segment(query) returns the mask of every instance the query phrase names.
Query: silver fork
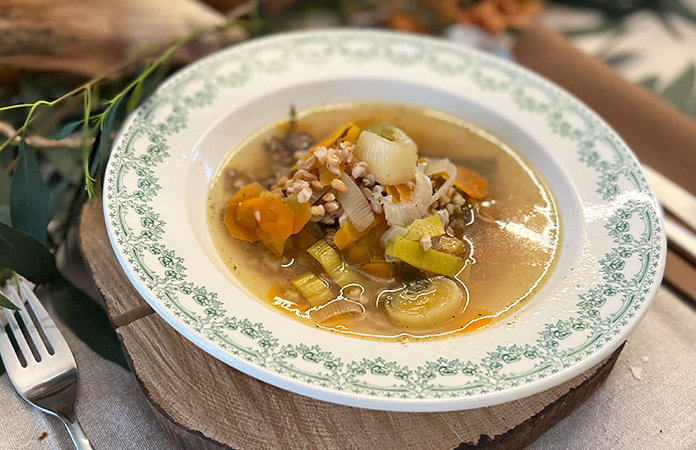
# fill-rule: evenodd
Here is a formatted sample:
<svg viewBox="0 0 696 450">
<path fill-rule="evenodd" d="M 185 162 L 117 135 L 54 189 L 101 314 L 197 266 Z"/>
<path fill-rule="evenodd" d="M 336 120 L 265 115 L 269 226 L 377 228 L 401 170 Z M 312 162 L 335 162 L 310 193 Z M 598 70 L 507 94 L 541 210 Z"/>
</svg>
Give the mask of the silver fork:
<svg viewBox="0 0 696 450">
<path fill-rule="evenodd" d="M 24 325 L 24 330 L 21 329 L 13 311 L 3 308 L 12 334 L 17 345 L 16 351 L 4 327 L 0 321 L 0 355 L 10 379 L 16 389 L 24 399 L 44 412 L 55 415 L 63 421 L 68 430 L 77 450 L 94 450 L 77 419 L 74 408 L 77 391 L 77 366 L 71 351 L 59 330 L 25 280 L 17 276 L 20 294 L 8 279 L 5 288 L 5 293 L 19 309 L 18 313 Z M 28 312 L 27 305 L 31 309 L 34 317 Z"/>
</svg>

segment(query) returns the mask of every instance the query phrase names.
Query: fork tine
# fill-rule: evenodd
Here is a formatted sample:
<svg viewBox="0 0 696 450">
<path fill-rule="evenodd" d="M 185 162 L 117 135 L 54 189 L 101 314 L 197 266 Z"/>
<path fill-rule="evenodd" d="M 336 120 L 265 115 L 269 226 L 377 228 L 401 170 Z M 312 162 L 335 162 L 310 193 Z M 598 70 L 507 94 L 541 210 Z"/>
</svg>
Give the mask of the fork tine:
<svg viewBox="0 0 696 450">
<path fill-rule="evenodd" d="M 13 346 L 5 329 L 5 327 L 0 321 L 0 357 L 2 358 L 6 371 L 11 372 L 16 367 L 21 367 L 19 363 L 19 359 L 15 355 L 15 351 Z"/>
<path fill-rule="evenodd" d="M 29 365 L 30 363 L 35 361 L 34 356 L 21 330 L 12 310 L 4 308 L 3 309 L 9 325 L 19 349 L 27 363 Z"/>
<path fill-rule="evenodd" d="M 47 339 L 53 348 L 55 354 L 61 350 L 66 352 L 72 356 L 70 349 L 61 332 L 58 330 L 56 325 L 47 312 L 43 305 L 23 277 L 18 276 L 18 285 L 24 297 L 30 305 L 36 317 L 42 328 Z"/>
<path fill-rule="evenodd" d="M 48 351 L 29 313 L 23 300 L 9 281 L 6 284 L 6 293 L 8 293 L 11 300 L 18 306 L 20 315 L 21 316 L 28 334 L 39 354 L 41 359 L 46 359 L 49 355 Z"/>
</svg>

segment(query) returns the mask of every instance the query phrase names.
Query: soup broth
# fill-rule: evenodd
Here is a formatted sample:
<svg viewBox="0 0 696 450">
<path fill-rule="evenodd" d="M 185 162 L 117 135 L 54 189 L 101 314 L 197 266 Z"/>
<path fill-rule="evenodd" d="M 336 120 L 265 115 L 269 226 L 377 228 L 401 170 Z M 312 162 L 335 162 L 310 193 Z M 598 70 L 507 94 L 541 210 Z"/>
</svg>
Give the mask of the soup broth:
<svg viewBox="0 0 696 450">
<path fill-rule="evenodd" d="M 271 310 L 285 314 L 314 327 L 358 337 L 382 340 L 408 340 L 429 339 L 478 330 L 504 318 L 531 297 L 545 281 L 554 265 L 559 243 L 559 217 L 551 195 L 539 176 L 522 157 L 503 142 L 472 123 L 435 110 L 399 104 L 354 102 L 327 105 L 300 111 L 293 118 L 287 117 L 265 126 L 231 149 L 212 180 L 208 202 L 208 222 L 212 239 L 221 258 L 239 281 Z M 489 185 L 485 199 L 473 200 L 457 188 L 448 205 L 436 200 L 429 210 L 448 210 L 442 220 L 448 235 L 432 239 L 439 250 L 447 252 L 446 244 L 457 241 L 465 244 L 459 256 L 464 263 L 456 275 L 444 275 L 416 268 L 387 255 L 383 249 L 370 253 L 385 243 L 384 232 L 390 229 L 389 223 L 379 222 L 368 233 L 372 240 L 365 245 L 369 254 L 363 255 L 349 247 L 339 252 L 346 269 L 357 276 L 359 288 L 351 284 L 341 289 L 317 260 L 295 241 L 282 247 L 282 256 L 261 242 L 248 242 L 232 237 L 224 221 L 230 199 L 244 185 L 257 180 L 271 192 L 273 180 L 285 181 L 281 174 L 291 175 L 293 158 L 286 156 L 272 158 L 268 149 L 269 138 L 287 136 L 288 132 L 306 132 L 319 142 L 347 121 L 362 128 L 369 124 L 387 122 L 405 133 L 416 144 L 420 165 L 434 166 L 440 158 L 446 158 L 457 167 L 467 167 L 485 179 Z M 421 301 L 435 287 L 461 290 L 461 302 L 445 313 L 453 316 L 429 324 L 395 320 L 392 313 L 397 301 Z M 317 308 L 289 283 L 304 274 L 315 274 L 336 297 L 350 300 L 359 305 L 355 310 L 323 320 L 317 320 Z M 318 198 L 326 215 L 331 208 L 322 198 L 331 198 L 333 184 Z M 305 227 L 314 233 L 325 225 L 312 219 Z M 427 236 L 416 240 L 426 253 L 431 245 Z M 397 235 L 386 244 L 397 240 L 405 245 L 414 245 Z M 330 243 L 333 236 L 330 229 L 326 240 Z M 386 189 L 396 198 L 398 191 Z M 317 200 L 314 192 L 308 203 Z M 403 294 L 405 285 L 409 286 L 408 294 Z M 375 212 L 376 223 L 381 216 Z"/>
</svg>

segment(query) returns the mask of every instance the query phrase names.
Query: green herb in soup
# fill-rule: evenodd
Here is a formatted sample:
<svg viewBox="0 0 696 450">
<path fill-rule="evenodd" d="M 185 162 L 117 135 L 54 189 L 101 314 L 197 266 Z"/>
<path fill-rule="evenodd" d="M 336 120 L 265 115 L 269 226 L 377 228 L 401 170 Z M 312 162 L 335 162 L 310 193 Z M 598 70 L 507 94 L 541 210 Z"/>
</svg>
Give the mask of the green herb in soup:
<svg viewBox="0 0 696 450">
<path fill-rule="evenodd" d="M 549 192 L 525 162 L 506 145 L 474 125 L 438 111 L 403 105 L 364 102 L 335 104 L 304 111 L 262 129 L 234 148 L 219 170 L 210 189 L 209 226 L 218 252 L 240 281 L 263 302 L 310 325 L 355 336 L 388 340 L 423 339 L 477 330 L 506 315 L 538 290 L 553 266 L 559 239 L 557 213 Z"/>
</svg>

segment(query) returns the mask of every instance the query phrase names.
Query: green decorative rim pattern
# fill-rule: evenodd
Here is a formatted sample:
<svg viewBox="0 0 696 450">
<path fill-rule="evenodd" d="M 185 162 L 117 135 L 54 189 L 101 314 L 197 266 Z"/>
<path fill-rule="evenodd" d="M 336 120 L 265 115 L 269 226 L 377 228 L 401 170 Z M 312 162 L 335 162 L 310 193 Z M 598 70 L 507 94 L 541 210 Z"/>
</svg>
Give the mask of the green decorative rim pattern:
<svg viewBox="0 0 696 450">
<path fill-rule="evenodd" d="M 331 394 L 325 397 L 341 403 L 361 404 L 347 397 L 368 398 L 366 406 L 388 409 L 419 409 L 414 402 L 433 404 L 432 400 L 484 396 L 523 387 L 568 370 L 598 353 L 608 354 L 638 321 L 658 287 L 664 265 L 665 241 L 656 204 L 636 160 L 622 141 L 594 113 L 552 84 L 507 62 L 438 40 L 391 33 L 341 30 L 326 32 L 299 33 L 256 40 L 206 58 L 169 79 L 133 116 L 114 147 L 105 180 L 105 213 L 112 243 L 122 265 L 141 292 L 172 323 L 176 323 L 247 366 L 279 377 L 277 384 L 302 392 L 312 391 L 311 385 Z M 439 357 L 413 367 L 382 357 L 345 360 L 324 349 L 322 345 L 284 342 L 262 324 L 252 322 L 241 312 L 227 310 L 218 292 L 212 292 L 189 277 L 186 260 L 166 244 L 167 225 L 159 214 L 157 200 L 162 188 L 155 169 L 167 161 L 178 134 L 186 130 L 192 115 L 212 104 L 220 93 L 244 88 L 254 76 L 279 77 L 295 63 L 310 67 L 332 64 L 338 60 L 364 66 L 377 59 L 399 70 L 416 67 L 438 76 L 470 80 L 483 91 L 511 98 L 520 112 L 543 117 L 552 133 L 574 151 L 576 160 L 594 180 L 596 201 L 613 208 L 602 220 L 605 237 L 612 243 L 598 262 L 602 280 L 585 291 L 576 291 L 575 310 L 552 323 L 546 323 L 533 341 L 499 346 L 481 357 L 471 359 Z M 370 399 L 411 399 L 410 406 L 379 406 Z M 456 409 L 452 407 L 425 407 L 420 409 Z M 222 74 L 215 69 L 226 65 Z"/>
</svg>

